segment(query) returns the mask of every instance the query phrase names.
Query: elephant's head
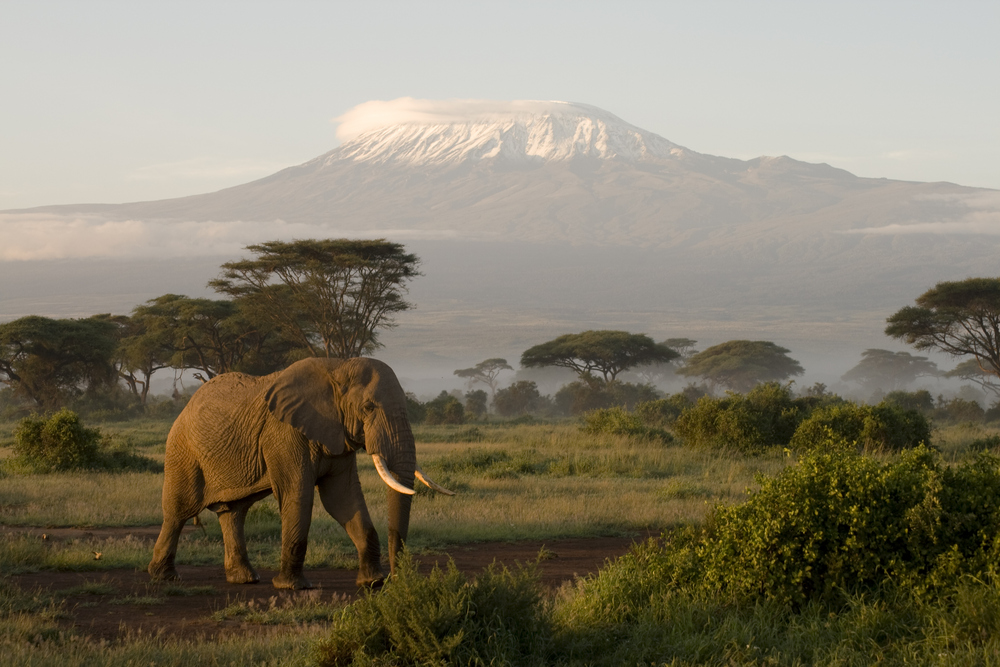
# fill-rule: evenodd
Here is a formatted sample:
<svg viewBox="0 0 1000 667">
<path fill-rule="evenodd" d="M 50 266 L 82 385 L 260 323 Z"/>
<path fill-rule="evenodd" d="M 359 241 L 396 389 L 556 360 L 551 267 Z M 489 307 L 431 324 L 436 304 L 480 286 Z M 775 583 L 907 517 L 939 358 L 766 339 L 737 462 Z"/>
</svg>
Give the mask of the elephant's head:
<svg viewBox="0 0 1000 667">
<path fill-rule="evenodd" d="M 451 495 L 451 491 L 439 486 L 423 474 L 416 462 L 415 443 L 407 416 L 405 394 L 391 368 L 382 362 L 370 358 L 338 359 L 310 358 L 295 363 L 278 375 L 266 394 L 267 407 L 278 419 L 295 427 L 309 439 L 318 442 L 332 455 L 342 454 L 349 449 L 364 449 L 372 457 L 379 475 L 389 487 L 389 556 L 394 570 L 396 555 L 407 535 L 414 478 L 418 479 L 434 490 Z"/>
</svg>

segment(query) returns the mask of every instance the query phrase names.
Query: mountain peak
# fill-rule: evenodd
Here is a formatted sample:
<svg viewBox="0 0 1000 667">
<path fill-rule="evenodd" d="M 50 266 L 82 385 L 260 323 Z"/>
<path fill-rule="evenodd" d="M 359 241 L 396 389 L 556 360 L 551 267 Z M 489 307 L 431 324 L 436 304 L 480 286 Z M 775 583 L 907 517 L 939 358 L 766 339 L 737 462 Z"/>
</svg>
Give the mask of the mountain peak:
<svg viewBox="0 0 1000 667">
<path fill-rule="evenodd" d="M 494 159 L 514 161 L 540 162 L 584 157 L 632 162 L 649 159 L 668 159 L 684 153 L 684 149 L 657 135 L 632 125 L 608 112 L 593 106 L 571 102 L 525 100 L 502 102 L 483 100 L 453 100 L 437 101 L 403 98 L 387 102 L 369 102 L 358 106 L 335 120 L 341 123 L 338 136 L 345 141 L 339 148 L 317 159 L 327 164 L 343 160 L 381 164 L 443 165 Z"/>
</svg>

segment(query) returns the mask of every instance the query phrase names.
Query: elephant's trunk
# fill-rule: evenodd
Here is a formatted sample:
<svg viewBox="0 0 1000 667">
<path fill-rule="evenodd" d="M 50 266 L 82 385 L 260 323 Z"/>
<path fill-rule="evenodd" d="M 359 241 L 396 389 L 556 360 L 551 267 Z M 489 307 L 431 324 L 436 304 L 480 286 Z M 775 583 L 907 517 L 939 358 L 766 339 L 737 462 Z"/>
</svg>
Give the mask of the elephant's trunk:
<svg viewBox="0 0 1000 667">
<path fill-rule="evenodd" d="M 391 573 L 395 573 L 397 565 L 397 556 L 402 549 L 407 537 L 412 499 L 412 495 L 401 493 L 391 489 L 388 492 L 388 551 Z M 412 486 L 413 481 L 412 475 L 408 483 Z"/>
<path fill-rule="evenodd" d="M 407 538 L 416 468 L 415 441 L 406 416 L 397 416 L 384 421 L 384 429 L 373 429 L 373 434 L 366 433 L 366 449 L 372 457 L 380 476 L 388 487 L 388 540 L 390 567 L 391 571 L 395 572 L 397 553 L 402 550 L 404 542 Z"/>
<path fill-rule="evenodd" d="M 435 491 L 449 495 L 455 494 L 437 484 L 422 472 L 416 461 L 414 436 L 404 412 L 392 418 L 382 417 L 378 428 L 371 429 L 372 433 L 366 432 L 366 450 L 371 454 L 377 471 L 388 487 L 388 537 L 390 568 L 395 571 L 397 553 L 401 551 L 407 536 L 415 477 Z"/>
</svg>

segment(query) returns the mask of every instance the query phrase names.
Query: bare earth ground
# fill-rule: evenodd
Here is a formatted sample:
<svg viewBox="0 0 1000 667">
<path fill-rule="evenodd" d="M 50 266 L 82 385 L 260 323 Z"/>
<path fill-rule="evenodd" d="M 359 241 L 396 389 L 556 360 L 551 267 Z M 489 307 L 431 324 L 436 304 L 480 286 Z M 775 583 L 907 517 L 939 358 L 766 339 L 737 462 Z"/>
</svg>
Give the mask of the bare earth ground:
<svg viewBox="0 0 1000 667">
<path fill-rule="evenodd" d="M 182 587 L 213 587 L 215 592 L 190 596 L 159 596 L 145 571 L 121 569 L 98 572 L 42 572 L 11 576 L 10 580 L 25 590 L 61 591 L 94 582 L 106 583 L 118 590 L 114 595 L 79 594 L 65 597 L 65 610 L 69 616 L 61 622 L 82 634 L 112 640 L 126 634 L 157 634 L 186 637 L 237 634 L 260 628 L 237 620 L 214 621 L 211 614 L 233 603 L 255 601 L 258 609 L 266 609 L 275 604 L 280 607 L 298 597 L 324 601 L 351 599 L 358 595 L 354 570 L 321 569 L 307 570 L 306 575 L 317 589 L 312 591 L 278 591 L 269 584 L 276 571 L 260 569 L 261 583 L 256 585 L 227 584 L 221 564 L 216 566 L 178 566 Z M 624 555 L 635 541 L 649 536 L 638 537 L 569 538 L 540 541 L 478 543 L 453 547 L 445 553 L 418 556 L 421 571 L 428 572 L 436 563 L 444 568 L 450 556 L 462 573 L 476 574 L 494 561 L 508 566 L 536 561 L 543 546 L 546 552 L 538 567 L 541 583 L 548 588 L 556 588 L 566 581 L 595 572 L 609 559 Z M 150 552 L 160 526 L 122 528 L 50 529 L 0 526 L 0 532 L 44 534 L 51 540 L 134 536 L 149 541 Z M 122 597 L 142 598 L 157 597 L 157 604 L 121 604 Z M 187 525 L 186 531 L 198 529 Z"/>
</svg>

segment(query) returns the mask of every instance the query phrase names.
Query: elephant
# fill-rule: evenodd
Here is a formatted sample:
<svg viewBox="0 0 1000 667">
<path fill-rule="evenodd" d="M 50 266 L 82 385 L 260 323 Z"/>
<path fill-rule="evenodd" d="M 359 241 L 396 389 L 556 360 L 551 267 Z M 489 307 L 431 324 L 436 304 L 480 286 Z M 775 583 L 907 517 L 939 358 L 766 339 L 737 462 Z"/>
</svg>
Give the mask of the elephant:
<svg viewBox="0 0 1000 667">
<path fill-rule="evenodd" d="M 367 508 L 359 481 L 356 456 L 358 449 L 367 451 L 388 488 L 388 549 L 391 575 L 407 535 L 415 478 L 438 492 L 455 495 L 426 477 L 417 464 L 414 439 L 407 416 L 405 395 L 392 369 L 384 363 L 370 358 L 333 359 L 307 358 L 263 378 L 236 372 L 222 373 L 201 386 L 175 421 L 167 437 L 162 498 L 163 522 L 147 572 L 155 580 L 178 579 L 175 561 L 178 538 L 185 522 L 206 508 L 217 513 L 223 537 L 226 580 L 231 583 L 256 583 L 260 577 L 249 562 L 243 526 L 250 506 L 273 493 L 278 501 L 281 521 L 281 572 L 271 581 L 276 588 L 302 589 L 312 587 L 302 572 L 316 486 L 324 508 L 344 527 L 359 552 L 358 585 L 378 586 L 384 581 L 379 539 Z"/>
</svg>

